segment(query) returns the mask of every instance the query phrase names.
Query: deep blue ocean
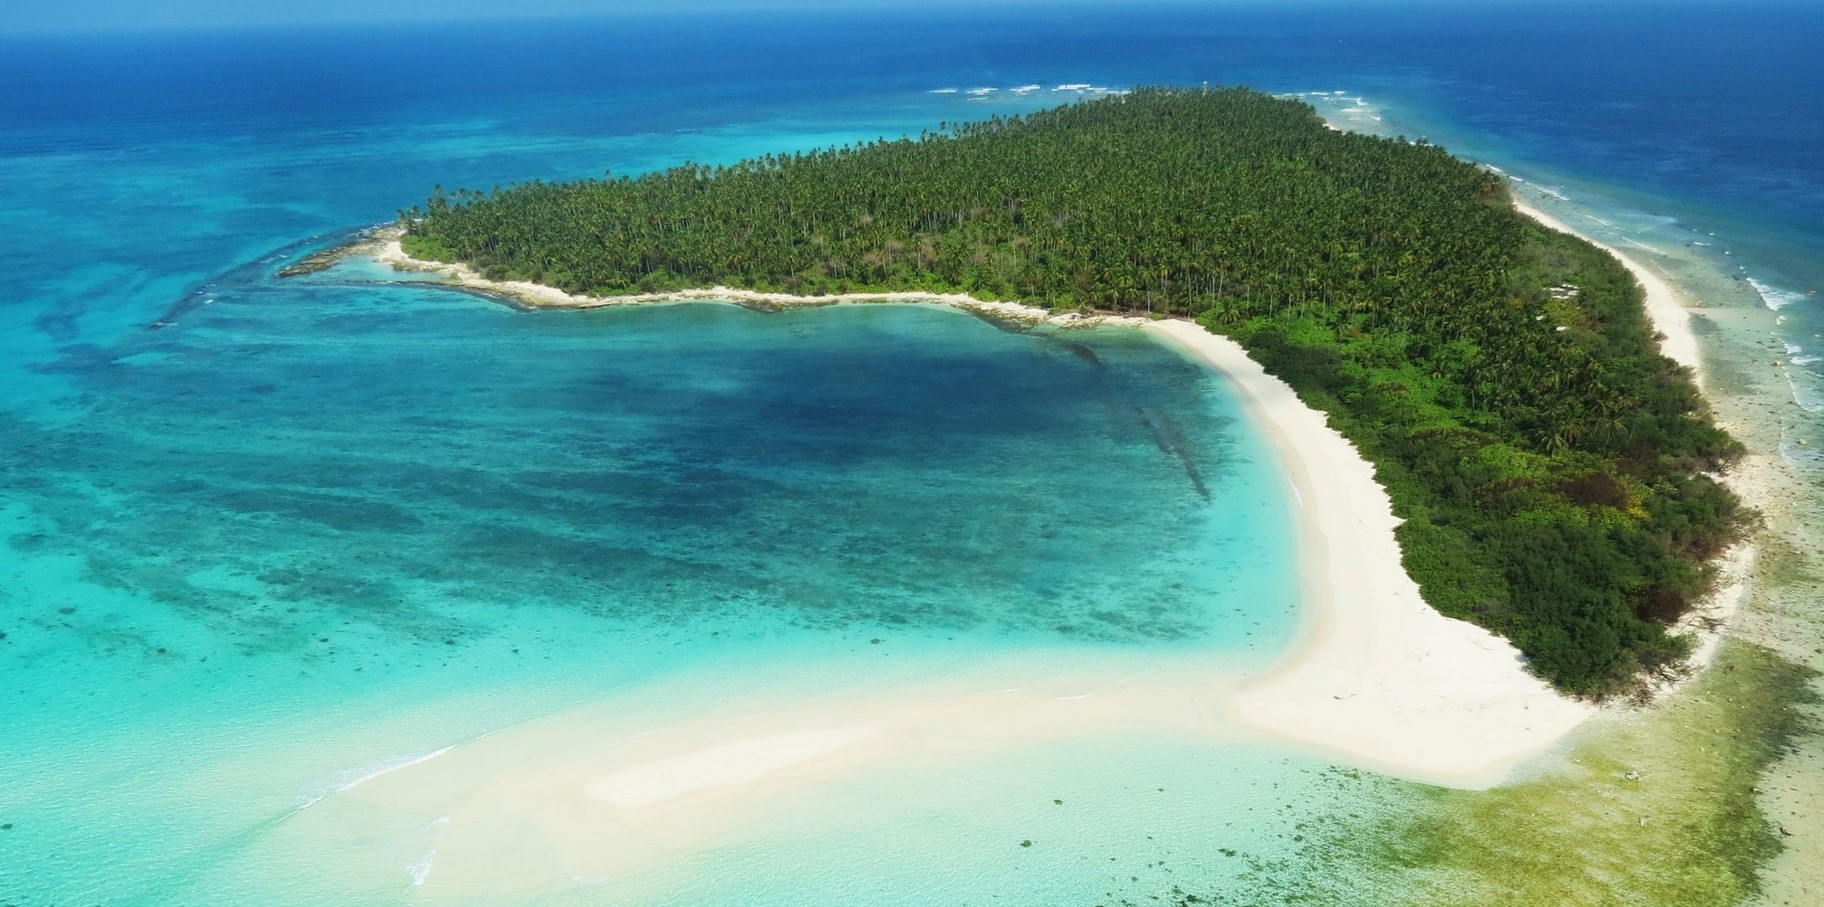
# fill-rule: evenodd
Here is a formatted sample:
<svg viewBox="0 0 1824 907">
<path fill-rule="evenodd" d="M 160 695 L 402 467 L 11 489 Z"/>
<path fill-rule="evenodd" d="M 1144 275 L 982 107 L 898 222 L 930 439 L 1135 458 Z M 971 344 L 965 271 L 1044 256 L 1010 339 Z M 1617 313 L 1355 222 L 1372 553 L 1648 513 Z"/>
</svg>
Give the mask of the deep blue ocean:
<svg viewBox="0 0 1824 907">
<path fill-rule="evenodd" d="M 1278 469 L 1220 379 L 1134 331 L 1016 332 L 934 306 L 854 307 L 767 315 L 713 304 L 577 313 L 525 313 L 358 264 L 284 281 L 277 268 L 447 188 L 588 177 L 894 136 L 1144 84 L 1237 84 L 1306 97 L 1339 123 L 1425 137 L 1603 219 L 1612 241 L 1681 248 L 1778 310 L 1798 402 L 1820 412 L 1824 265 L 1824 9 L 1808 4 L 1504 4 L 1480 11 L 1368 3 L 1266 10 L 1165 6 L 631 15 L 597 20 L 0 37 L 0 827 L 0 904 L 747 903 L 758 904 L 1097 903 L 1170 891 L 1258 892 L 1261 866 L 1290 866 L 1298 822 L 1356 811 L 1321 759 L 1255 743 L 1218 750 L 1091 740 L 964 769 L 918 763 L 866 790 L 906 808 L 867 826 L 802 807 L 790 834 L 729 833 L 732 843 L 620 879 L 537 876 L 516 889 L 437 889 L 436 821 L 377 805 L 326 831 L 295 817 L 378 773 L 571 710 L 610 708 L 629 731 L 756 690 L 882 689 L 1025 672 L 1049 663 L 1121 677 L 1159 658 L 1257 669 L 1283 651 L 1299 627 L 1291 504 Z M 996 848 L 1040 824 L 1085 843 L 1006 856 Z M 1252 873 L 1209 854 L 1212 839 L 1254 854 Z M 1137 808 L 1128 790 L 1194 792 Z M 1059 820 L 1052 798 L 1099 809 Z"/>
</svg>

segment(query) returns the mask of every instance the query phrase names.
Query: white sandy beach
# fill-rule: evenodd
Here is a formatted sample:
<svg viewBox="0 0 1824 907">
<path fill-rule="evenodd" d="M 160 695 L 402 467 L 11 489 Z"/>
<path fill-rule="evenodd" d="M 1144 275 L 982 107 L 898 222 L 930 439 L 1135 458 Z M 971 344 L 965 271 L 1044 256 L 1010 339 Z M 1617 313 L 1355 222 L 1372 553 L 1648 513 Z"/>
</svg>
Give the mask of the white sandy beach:
<svg viewBox="0 0 1824 907">
<path fill-rule="evenodd" d="M 1148 325 L 1222 371 L 1248 401 L 1257 422 L 1271 435 L 1299 495 L 1308 607 L 1312 608 L 1307 640 L 1272 671 L 1247 683 L 1230 705 L 1238 719 L 1329 750 L 1345 761 L 1368 761 L 1396 774 L 1419 774 L 1468 786 L 1494 783 L 1521 761 L 1548 750 L 1599 710 L 1565 698 L 1525 671 L 1520 653 L 1508 642 L 1474 625 L 1445 617 L 1423 602 L 1416 584 L 1401 569 L 1391 504 L 1366 461 L 1283 383 L 1268 375 L 1238 345 L 1182 321 Z M 1689 311 L 1671 287 L 1650 270 L 1611 247 L 1595 243 L 1616 257 L 1642 284 L 1649 319 L 1662 337 L 1661 352 L 1690 369 L 1701 390 L 1704 376 Z M 1723 560 L 1718 592 L 1676 628 L 1697 638 L 1692 667 L 1700 669 L 1714 659 L 1724 625 L 1745 593 L 1752 546 L 1740 545 Z M 1560 221 L 1522 203 L 1516 209 L 1552 229 L 1581 236 Z"/>
<path fill-rule="evenodd" d="M 1303 641 L 1274 670 L 1248 681 L 1228 705 L 1232 714 L 1244 722 L 1329 751 L 1341 761 L 1363 763 L 1396 774 L 1473 788 L 1498 783 L 1519 763 L 1546 750 L 1595 712 L 1591 706 L 1563 698 L 1528 672 L 1513 645 L 1479 627 L 1441 615 L 1425 603 L 1402 566 L 1390 501 L 1365 460 L 1285 383 L 1267 374 L 1239 345 L 1188 322 L 1171 321 L 1147 327 L 1225 374 L 1274 443 L 1296 492 L 1308 624 Z"/>
</svg>

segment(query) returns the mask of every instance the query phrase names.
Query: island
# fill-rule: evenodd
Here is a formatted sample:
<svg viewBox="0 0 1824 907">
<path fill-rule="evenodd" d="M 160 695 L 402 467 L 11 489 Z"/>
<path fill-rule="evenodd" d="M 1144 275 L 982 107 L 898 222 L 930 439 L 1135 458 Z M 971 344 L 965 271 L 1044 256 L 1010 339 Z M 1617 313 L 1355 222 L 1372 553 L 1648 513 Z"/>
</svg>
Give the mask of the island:
<svg viewBox="0 0 1824 907">
<path fill-rule="evenodd" d="M 916 137 L 603 179 L 443 192 L 400 214 L 399 261 L 454 263 L 535 305 L 587 305 L 689 298 L 741 298 L 768 304 L 937 298 L 971 303 L 1015 303 L 1055 312 L 1188 319 L 1236 343 L 1358 449 L 1391 499 L 1402 564 L 1431 608 L 1506 636 L 1538 676 L 1565 693 L 1594 697 L 1623 693 L 1680 670 L 1690 640 L 1668 630 L 1715 585 L 1712 561 L 1742 537 L 1753 516 L 1718 479 L 1743 449 L 1712 421 L 1687 367 L 1661 354 L 1636 278 L 1608 252 L 1517 213 L 1501 176 L 1426 143 L 1332 130 L 1306 104 L 1245 89 L 1148 89 L 1019 116 L 948 125 Z"/>
</svg>

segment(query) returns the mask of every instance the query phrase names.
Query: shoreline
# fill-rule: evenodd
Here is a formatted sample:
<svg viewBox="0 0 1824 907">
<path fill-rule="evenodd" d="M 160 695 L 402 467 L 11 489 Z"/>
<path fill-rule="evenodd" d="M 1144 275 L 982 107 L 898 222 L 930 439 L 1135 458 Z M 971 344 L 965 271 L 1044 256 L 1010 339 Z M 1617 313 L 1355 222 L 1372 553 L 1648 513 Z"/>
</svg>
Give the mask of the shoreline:
<svg viewBox="0 0 1824 907">
<path fill-rule="evenodd" d="M 1149 319 L 1123 315 L 1081 315 L 1077 313 L 1059 313 L 1020 303 L 981 300 L 966 294 L 917 291 L 874 292 L 805 296 L 722 287 L 612 296 L 587 296 L 528 281 L 499 281 L 487 279 L 466 264 L 436 262 L 413 258 L 402 250 L 399 227 L 385 226 L 376 228 L 369 237 L 345 247 L 347 256 L 365 256 L 399 270 L 443 276 L 459 287 L 511 298 L 534 308 L 584 309 L 693 302 L 729 303 L 770 310 L 873 303 L 904 304 L 930 303 L 955 307 L 987 318 L 1024 324 L 1048 324 L 1061 327 L 1084 327 L 1102 325 L 1139 326 Z"/>
<path fill-rule="evenodd" d="M 1231 718 L 1360 764 L 1462 788 L 1487 788 L 1502 782 L 1522 763 L 1548 752 L 1599 710 L 1563 696 L 1525 670 L 1523 657 L 1509 642 L 1480 627 L 1445 616 L 1426 603 L 1401 564 L 1391 500 L 1355 447 L 1327 424 L 1326 415 L 1303 404 L 1290 386 L 1270 375 L 1237 344 L 1187 321 L 1153 323 L 1146 328 L 1224 376 L 1275 448 L 1295 490 L 1306 617 L 1302 635 L 1277 665 L 1247 680 L 1226 706 Z"/>
<path fill-rule="evenodd" d="M 464 288 L 505 295 L 532 306 L 575 309 L 709 300 L 785 308 L 861 303 L 925 303 L 951 306 L 990 318 L 1063 327 L 1114 325 L 1137 327 L 1218 373 L 1243 400 L 1255 426 L 1267 434 L 1292 483 L 1300 531 L 1301 582 L 1306 611 L 1300 636 L 1275 666 L 1235 687 L 1216 710 L 1228 721 L 1351 763 L 1417 780 L 1470 789 L 1491 787 L 1510 776 L 1520 764 L 1551 750 L 1601 709 L 1560 695 L 1525 669 L 1524 660 L 1509 642 L 1478 626 L 1443 616 L 1426 603 L 1402 566 L 1390 501 L 1368 462 L 1285 384 L 1268 374 L 1237 344 L 1188 321 L 1053 313 L 1018 303 L 986 302 L 961 294 L 906 292 L 810 297 L 719 288 L 612 297 L 587 297 L 528 282 L 487 280 L 465 265 L 422 261 L 404 254 L 396 228 L 382 228 L 352 251 L 402 270 L 438 275 Z"/>
<path fill-rule="evenodd" d="M 1752 537 L 1737 544 L 1711 563 L 1718 571 L 1716 589 L 1676 622 L 1672 631 L 1693 639 L 1693 650 L 1677 676 L 1649 681 L 1649 698 L 1657 700 L 1698 676 L 1715 661 L 1723 639 L 1729 635 L 1729 625 L 1749 596 L 1757 549 Z M 1618 249 L 1581 233 L 1557 218 L 1515 198 L 1514 209 L 1548 229 L 1574 236 L 1609 253 L 1632 274 L 1644 291 L 1644 307 L 1651 325 L 1661 336 L 1660 353 L 1689 370 L 1700 396 L 1706 391 L 1707 376 L 1697 335 L 1692 325 L 1693 315 L 1681 292 L 1668 281 Z M 1717 479 L 1749 504 L 1766 497 L 1741 468 Z"/>
<path fill-rule="evenodd" d="M 1644 307 L 1650 323 L 1662 338 L 1660 353 L 1691 370 L 1694 383 L 1701 394 L 1705 386 L 1705 373 L 1697 337 L 1691 325 L 1691 314 L 1672 285 L 1621 251 L 1577 231 L 1562 221 L 1515 198 L 1514 210 L 1548 229 L 1576 237 L 1607 252 L 1624 266 L 1640 284 L 1644 292 Z"/>
<path fill-rule="evenodd" d="M 1748 797 L 1778 853 L 1757 855 L 1760 891 L 1743 904 L 1803 904 L 1824 882 L 1824 852 L 1818 832 L 1824 811 L 1824 763 L 1816 746 L 1815 701 L 1799 690 L 1816 690 L 1815 671 L 1824 665 L 1824 634 L 1816 621 L 1817 573 L 1815 505 L 1819 486 L 1814 460 L 1806 462 L 1806 438 L 1817 444 L 1818 416 L 1801 402 L 1781 360 L 1792 358 L 1788 317 L 1711 246 L 1678 224 L 1657 233 L 1618 228 L 1602 218 L 1614 209 L 1542 193 L 1524 207 L 1555 212 L 1543 216 L 1526 211 L 1548 227 L 1577 235 L 1606 248 L 1631 269 L 1649 293 L 1660 288 L 1661 307 L 1647 307 L 1656 327 L 1672 341 L 1680 328 L 1702 339 L 1688 347 L 1692 360 L 1679 357 L 1675 343 L 1662 344 L 1662 352 L 1693 368 L 1719 424 L 1748 446 L 1747 455 L 1720 480 L 1763 516 L 1764 526 L 1716 562 L 1721 571 L 1717 594 L 1681 621 L 1678 629 L 1694 629 L 1697 643 L 1688 675 L 1663 683 L 1655 690 L 1656 714 L 1681 716 L 1663 721 L 1646 745 L 1713 759 L 1720 750 L 1703 746 L 1703 731 L 1681 717 L 1713 703 L 1725 712 L 1746 709 L 1741 736 L 1789 733 L 1784 750 L 1760 754 L 1730 781 L 1752 792 Z M 1720 657 L 1734 672 L 1746 654 L 1801 679 L 1793 686 L 1770 686 L 1780 674 L 1763 674 L 1719 701 L 1712 683 L 1730 683 L 1712 663 Z M 1615 236 L 1617 246 L 1637 235 L 1648 244 L 1629 256 L 1595 240 L 1592 235 Z M 1627 729 L 1652 718 L 1622 713 L 1614 726 Z M 1704 802 L 1693 811 L 1716 813 L 1715 803 Z M 1656 317 L 1661 312 L 1675 315 L 1670 325 Z M 1688 793 L 1714 798 L 1713 788 Z M 1581 223 L 1590 233 L 1566 226 Z"/>
</svg>

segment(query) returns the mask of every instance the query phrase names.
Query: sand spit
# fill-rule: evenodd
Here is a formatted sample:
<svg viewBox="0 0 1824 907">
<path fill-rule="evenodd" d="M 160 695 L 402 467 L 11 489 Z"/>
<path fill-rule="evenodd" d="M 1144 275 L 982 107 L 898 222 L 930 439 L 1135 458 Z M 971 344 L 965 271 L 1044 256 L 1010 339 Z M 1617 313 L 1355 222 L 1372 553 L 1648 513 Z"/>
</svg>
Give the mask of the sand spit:
<svg viewBox="0 0 1824 907">
<path fill-rule="evenodd" d="M 1239 679 L 1181 659 L 1133 677 L 1130 670 L 1059 666 L 1054 659 L 1015 657 L 961 672 L 944 682 L 879 684 L 850 664 L 854 684 L 823 692 L 796 687 L 763 668 L 732 667 L 705 689 L 656 687 L 632 692 L 598 706 L 553 715 L 500 731 L 332 795 L 289 818 L 284 833 L 301 841 L 339 839 L 358 827 L 385 852 L 420 856 L 400 861 L 401 876 L 432 899 L 479 900 L 614 880 L 618 892 L 633 892 L 656 871 L 775 823 L 784 808 L 810 800 L 843 794 L 845 780 L 873 769 L 961 764 L 1023 746 L 1097 733 L 1188 736 L 1222 746 L 1255 738 L 1247 730 L 1212 718 Z"/>
<path fill-rule="evenodd" d="M 1545 752 L 1595 712 L 1592 706 L 1566 699 L 1526 671 L 1520 653 L 1506 641 L 1475 625 L 1443 616 L 1426 604 L 1402 567 L 1390 500 L 1352 444 L 1328 426 L 1324 415 L 1302 404 L 1290 386 L 1270 375 L 1237 344 L 1185 321 L 1155 323 L 1148 328 L 1226 375 L 1277 449 L 1296 491 L 1308 615 L 1304 639 L 1276 668 L 1249 680 L 1229 704 L 1230 713 L 1247 724 L 1320 748 L 1342 761 L 1361 763 L 1398 775 L 1471 788 L 1497 784 L 1521 762 Z"/>
</svg>

